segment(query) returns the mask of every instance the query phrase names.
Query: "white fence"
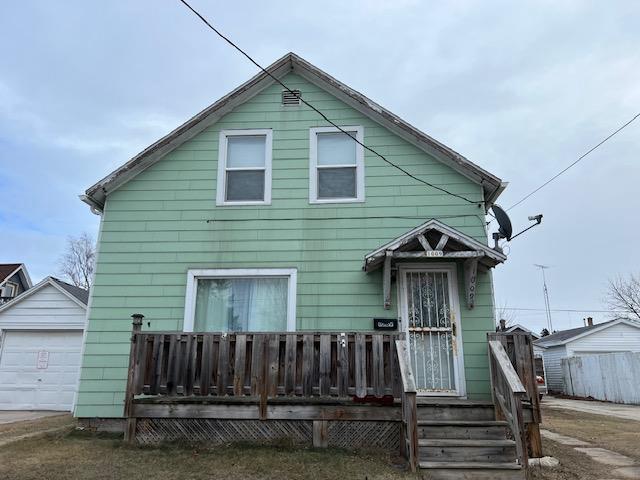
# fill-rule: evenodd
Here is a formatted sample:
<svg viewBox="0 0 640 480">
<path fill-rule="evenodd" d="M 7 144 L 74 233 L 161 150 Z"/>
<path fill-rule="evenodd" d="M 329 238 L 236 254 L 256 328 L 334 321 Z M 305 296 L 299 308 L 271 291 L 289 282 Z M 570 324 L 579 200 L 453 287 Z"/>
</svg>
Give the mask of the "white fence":
<svg viewBox="0 0 640 480">
<path fill-rule="evenodd" d="M 562 359 L 562 367 L 564 378 L 565 394 L 581 397 L 591 397 L 595 399 L 628 404 L 640 404 L 640 353 L 611 353 L 596 355 L 578 356 Z"/>
</svg>

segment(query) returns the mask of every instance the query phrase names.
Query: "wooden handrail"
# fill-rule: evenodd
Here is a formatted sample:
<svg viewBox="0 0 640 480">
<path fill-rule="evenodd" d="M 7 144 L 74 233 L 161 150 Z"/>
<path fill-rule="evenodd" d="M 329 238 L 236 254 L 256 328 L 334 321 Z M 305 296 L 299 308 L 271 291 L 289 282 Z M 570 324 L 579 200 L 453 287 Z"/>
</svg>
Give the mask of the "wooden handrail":
<svg viewBox="0 0 640 480">
<path fill-rule="evenodd" d="M 502 372 L 510 388 L 513 393 L 524 394 L 526 390 L 511 363 L 504 348 L 501 343 L 495 340 L 491 340 L 489 343 L 492 352 L 501 369 Z"/>
<path fill-rule="evenodd" d="M 409 357 L 408 348 L 406 340 L 395 340 L 399 368 L 402 382 L 401 396 L 402 406 L 402 424 L 401 445 L 402 453 L 407 460 L 412 473 L 418 470 L 418 441 L 417 418 L 417 391 Z"/>
<path fill-rule="evenodd" d="M 526 428 L 526 445 L 531 457 L 539 457 L 543 456 L 541 438 L 539 426 L 542 418 L 533 350 L 533 338 L 529 332 L 492 332 L 487 335 L 489 340 L 501 343 L 526 392 L 522 400 L 531 416 L 527 419 Z"/>
<path fill-rule="evenodd" d="M 491 373 L 492 392 L 497 411 L 508 423 L 514 437 L 518 462 L 526 468 L 528 464 L 528 454 L 526 444 L 526 434 L 524 422 L 522 399 L 526 394 L 526 390 L 500 341 L 494 340 L 489 340 L 489 361 Z"/>
</svg>

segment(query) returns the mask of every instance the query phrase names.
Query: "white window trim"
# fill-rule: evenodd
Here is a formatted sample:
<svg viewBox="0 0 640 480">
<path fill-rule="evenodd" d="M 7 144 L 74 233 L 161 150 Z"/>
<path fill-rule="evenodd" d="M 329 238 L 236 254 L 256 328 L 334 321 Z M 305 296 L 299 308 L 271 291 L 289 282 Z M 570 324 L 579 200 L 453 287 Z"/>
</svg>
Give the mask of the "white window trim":
<svg viewBox="0 0 640 480">
<path fill-rule="evenodd" d="M 287 320 L 287 331 L 296 331 L 296 303 L 297 281 L 297 268 L 258 268 L 256 269 L 192 269 L 187 271 L 187 283 L 186 288 L 183 327 L 183 332 L 193 332 L 195 320 L 195 313 L 197 286 L 197 279 L 203 279 L 228 278 L 249 278 L 288 277 Z"/>
<path fill-rule="evenodd" d="M 340 129 L 333 127 L 314 127 L 310 129 L 310 151 L 309 174 L 309 203 L 313 204 L 336 203 L 356 203 L 365 201 L 365 182 L 364 159 L 364 147 L 360 144 L 356 143 L 356 198 L 350 198 L 318 199 L 317 186 L 318 177 L 317 172 L 318 168 L 317 159 L 317 133 L 333 133 L 340 132 Z M 356 139 L 361 143 L 364 143 L 364 127 L 360 126 L 341 126 L 340 128 L 348 132 L 355 132 Z M 330 165 L 325 168 L 353 167 L 353 165 Z"/>
<path fill-rule="evenodd" d="M 216 199 L 216 205 L 220 206 L 235 205 L 271 205 L 272 171 L 272 129 L 243 129 L 241 130 L 221 130 L 219 137 L 219 148 Z M 228 136 L 258 136 L 265 135 L 264 199 L 255 201 L 228 201 L 225 199 L 226 195 L 226 169 Z M 258 170 L 260 168 L 250 167 L 244 168 L 234 168 L 234 170 Z"/>
</svg>

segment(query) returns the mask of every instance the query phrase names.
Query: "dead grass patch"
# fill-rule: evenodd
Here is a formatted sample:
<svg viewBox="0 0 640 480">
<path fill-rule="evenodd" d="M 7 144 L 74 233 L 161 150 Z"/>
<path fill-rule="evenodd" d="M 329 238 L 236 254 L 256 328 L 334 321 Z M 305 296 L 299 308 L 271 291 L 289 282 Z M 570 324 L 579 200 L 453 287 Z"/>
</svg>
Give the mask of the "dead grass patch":
<svg viewBox="0 0 640 480">
<path fill-rule="evenodd" d="M 562 409 L 543 408 L 543 428 L 592 443 L 596 446 L 608 449 L 628 456 L 640 462 L 640 422 L 610 416 L 591 414 Z"/>
<path fill-rule="evenodd" d="M 119 438 L 80 434 L 65 434 L 21 441 L 5 446 L 0 452 L 0 478 L 15 480 L 40 480 L 44 478 L 55 480 L 64 480 L 140 478 L 221 479 L 258 479 L 299 480 L 312 478 L 317 480 L 340 479 L 397 479 L 418 478 L 393 465 L 393 459 L 387 452 L 351 452 L 340 450 L 297 449 L 280 447 L 240 446 L 230 446 L 215 448 L 188 448 L 184 446 L 165 446 L 158 448 L 138 448 L 128 446 Z"/>
<path fill-rule="evenodd" d="M 45 430 L 66 426 L 76 425 L 76 423 L 72 416 L 68 414 L 61 413 L 60 415 L 50 416 L 32 420 L 28 420 L 10 423 L 8 424 L 0 424 L 0 440 L 4 440 L 9 438 Z"/>
</svg>

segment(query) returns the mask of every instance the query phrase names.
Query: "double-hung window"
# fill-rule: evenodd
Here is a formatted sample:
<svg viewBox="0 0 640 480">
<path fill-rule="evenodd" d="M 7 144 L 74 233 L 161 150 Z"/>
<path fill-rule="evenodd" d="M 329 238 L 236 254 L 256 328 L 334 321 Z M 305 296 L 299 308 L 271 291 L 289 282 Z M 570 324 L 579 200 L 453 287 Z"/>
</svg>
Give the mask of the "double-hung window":
<svg viewBox="0 0 640 480">
<path fill-rule="evenodd" d="M 362 144 L 364 139 L 362 126 L 346 126 L 341 128 L 352 136 L 346 134 L 334 127 L 324 127 L 310 128 L 310 186 L 309 199 L 310 203 L 364 202 L 364 156 Z M 360 144 L 353 139 L 356 138 Z"/>
<path fill-rule="evenodd" d="M 254 130 L 224 130 L 220 132 L 217 189 L 216 204 L 223 205 L 270 204 L 271 198 L 272 131 L 268 129 L 258 129 Z"/>
<path fill-rule="evenodd" d="M 203 269 L 205 270 L 188 270 L 184 322 L 184 331 L 211 332 L 241 332 L 294 331 L 296 310 L 296 283 L 297 273 L 296 269 Z"/>
</svg>

